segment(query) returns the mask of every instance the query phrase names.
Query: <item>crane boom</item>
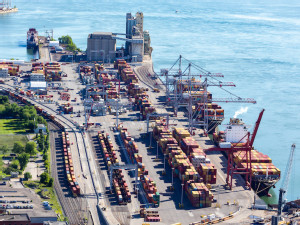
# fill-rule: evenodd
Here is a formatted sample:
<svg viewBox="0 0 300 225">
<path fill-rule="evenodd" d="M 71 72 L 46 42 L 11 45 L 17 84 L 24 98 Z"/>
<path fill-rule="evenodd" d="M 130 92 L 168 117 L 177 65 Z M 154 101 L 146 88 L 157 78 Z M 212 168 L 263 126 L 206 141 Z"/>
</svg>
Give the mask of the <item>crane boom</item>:
<svg viewBox="0 0 300 225">
<path fill-rule="evenodd" d="M 255 127 L 252 135 L 251 138 L 249 145 L 250 146 L 252 147 L 254 141 L 258 130 L 258 128 L 260 124 L 263 114 L 265 110 L 266 109 L 262 109 L 262 111 L 261 111 L 257 120 L 255 124 Z"/>
<path fill-rule="evenodd" d="M 284 176 L 284 179 L 281 187 L 279 191 L 279 195 L 278 210 L 278 217 L 282 216 L 281 215 L 283 206 L 285 202 L 284 203 L 284 198 L 287 191 L 290 178 L 290 176 L 292 168 L 292 164 L 296 146 L 295 144 L 292 144 L 291 149 L 290 155 L 288 160 Z"/>
</svg>

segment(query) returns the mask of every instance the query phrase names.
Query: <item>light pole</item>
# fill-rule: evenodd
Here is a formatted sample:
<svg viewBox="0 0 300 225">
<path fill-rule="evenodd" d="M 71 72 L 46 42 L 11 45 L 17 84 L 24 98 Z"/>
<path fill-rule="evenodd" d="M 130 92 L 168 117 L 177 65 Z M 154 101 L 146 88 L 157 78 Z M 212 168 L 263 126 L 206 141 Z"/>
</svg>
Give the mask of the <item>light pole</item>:
<svg viewBox="0 0 300 225">
<path fill-rule="evenodd" d="M 165 166 L 166 154 L 164 152 L 164 169 L 162 174 L 165 175 L 166 173 Z"/>
<path fill-rule="evenodd" d="M 156 159 L 158 159 L 158 141 L 157 144 L 157 152 Z"/>
<path fill-rule="evenodd" d="M 174 184 L 173 182 L 174 178 L 174 169 L 176 168 L 172 168 L 172 181 L 171 190 L 174 190 Z"/>
<path fill-rule="evenodd" d="M 153 148 L 152 147 L 152 132 L 150 132 L 150 145 L 149 149 Z"/>
<path fill-rule="evenodd" d="M 184 184 L 182 182 L 181 184 L 182 188 L 181 199 L 181 206 L 183 209 L 183 188 Z"/>
</svg>

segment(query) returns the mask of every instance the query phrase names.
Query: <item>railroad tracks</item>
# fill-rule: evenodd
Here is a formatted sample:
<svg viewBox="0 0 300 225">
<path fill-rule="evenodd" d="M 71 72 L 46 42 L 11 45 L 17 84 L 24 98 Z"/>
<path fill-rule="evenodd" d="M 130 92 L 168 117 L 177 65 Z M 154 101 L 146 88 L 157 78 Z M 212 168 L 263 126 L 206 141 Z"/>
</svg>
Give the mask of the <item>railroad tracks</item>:
<svg viewBox="0 0 300 225">
<path fill-rule="evenodd" d="M 84 148 L 87 161 L 88 168 L 90 175 L 92 183 L 92 186 L 95 193 L 96 198 L 96 208 L 98 208 L 99 200 L 99 195 L 97 192 L 95 184 L 96 183 L 94 179 L 90 163 L 88 159 L 89 159 L 87 151 L 87 147 L 83 133 L 79 131 L 80 132 L 80 136 L 78 138 L 78 132 L 72 126 L 76 127 L 74 123 L 74 122 L 67 118 L 62 116 L 56 116 L 57 121 L 58 120 L 74 133 L 76 141 L 79 158 L 79 161 L 81 169 L 81 173 L 83 173 L 82 161 L 82 157 L 80 153 L 80 149 L 79 147 L 78 140 L 82 139 L 83 148 Z M 48 106 L 26 96 L 22 96 L 31 102 L 31 104 L 35 104 L 38 106 L 42 107 L 43 110 L 50 110 L 52 114 L 56 114 L 56 111 Z M 98 220 L 99 216 L 98 213 L 103 214 L 101 215 L 106 224 L 108 224 L 108 223 L 102 212 L 95 208 L 95 212 L 94 216 L 98 215 L 97 216 L 98 218 L 93 218 L 93 221 L 97 224 L 99 223 Z M 1 85 L 0 90 L 2 89 L 19 95 L 20 94 L 14 91 L 13 92 L 14 87 L 10 85 Z M 70 202 L 70 207 L 74 207 L 73 206 Z M 9 88 L 8 88 L 4 86 L 9 86 Z M 63 118 L 58 118 L 61 117 Z"/>
<path fill-rule="evenodd" d="M 50 136 L 51 148 L 51 173 L 54 180 L 54 188 L 56 193 L 58 197 L 64 213 L 69 219 L 69 224 L 74 225 L 82 224 L 85 222 L 81 219 L 83 218 L 83 213 L 81 210 L 81 197 L 74 198 L 66 181 L 66 177 L 63 165 L 63 150 L 61 140 L 61 130 L 57 126 L 50 122 L 49 123 Z"/>
</svg>

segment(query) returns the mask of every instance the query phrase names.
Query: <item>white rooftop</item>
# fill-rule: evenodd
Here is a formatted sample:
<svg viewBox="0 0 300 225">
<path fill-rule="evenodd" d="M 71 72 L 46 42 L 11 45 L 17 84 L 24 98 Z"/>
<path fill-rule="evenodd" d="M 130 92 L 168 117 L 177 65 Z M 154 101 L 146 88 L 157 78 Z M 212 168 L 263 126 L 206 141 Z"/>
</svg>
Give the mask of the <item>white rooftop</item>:
<svg viewBox="0 0 300 225">
<path fill-rule="evenodd" d="M 46 88 L 46 82 L 44 81 L 30 81 L 30 88 Z"/>
</svg>

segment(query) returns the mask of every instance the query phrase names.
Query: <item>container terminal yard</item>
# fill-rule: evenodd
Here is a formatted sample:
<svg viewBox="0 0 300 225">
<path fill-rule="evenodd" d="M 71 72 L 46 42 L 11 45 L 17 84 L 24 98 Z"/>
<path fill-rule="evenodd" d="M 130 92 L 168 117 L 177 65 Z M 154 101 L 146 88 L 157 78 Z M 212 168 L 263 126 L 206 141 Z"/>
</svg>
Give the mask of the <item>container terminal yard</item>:
<svg viewBox="0 0 300 225">
<path fill-rule="evenodd" d="M 3 62 L 0 66 L 7 68 L 8 77 L 4 78 L 0 87 L 2 92 L 21 104 L 34 105 L 39 114 L 43 115 L 49 122 L 51 146 L 51 172 L 54 179 L 54 187 L 64 213 L 68 218 L 70 224 L 249 224 L 257 217 L 261 222 L 271 224 L 271 217 L 278 214 L 276 210 L 263 210 L 268 208 L 257 196 L 268 195 L 268 190 L 280 179 L 281 173 L 268 156 L 263 154 L 263 149 L 258 150 L 254 149 L 254 141 L 265 111 L 257 112 L 258 118 L 251 135 L 246 125 L 237 118 L 233 119 L 224 132 L 217 129 L 224 119 L 224 111 L 218 103 L 256 103 L 255 99 L 238 97 L 230 98 L 214 98 L 208 87 L 213 86 L 222 88 L 236 86 L 231 82 L 222 82 L 223 75 L 218 73 L 210 73 L 182 56 L 168 70 L 162 69 L 160 73 L 154 73 L 152 64 L 149 32 L 143 43 L 143 13 L 137 13 L 135 18 L 127 13 L 126 20 L 126 31 L 132 35 L 124 38 L 111 33 L 94 33 L 89 35 L 87 54 L 89 60 L 76 63 L 64 63 L 52 61 L 52 55 L 47 47 L 40 49 L 42 58 L 36 62 L 26 63 Z M 126 42 L 127 48 L 124 52 L 119 52 L 114 49 L 116 37 Z M 109 39 L 107 46 L 98 43 L 99 52 L 109 52 L 109 54 L 94 54 L 98 39 Z M 117 57 L 127 52 L 131 57 Z"/>
</svg>

